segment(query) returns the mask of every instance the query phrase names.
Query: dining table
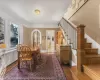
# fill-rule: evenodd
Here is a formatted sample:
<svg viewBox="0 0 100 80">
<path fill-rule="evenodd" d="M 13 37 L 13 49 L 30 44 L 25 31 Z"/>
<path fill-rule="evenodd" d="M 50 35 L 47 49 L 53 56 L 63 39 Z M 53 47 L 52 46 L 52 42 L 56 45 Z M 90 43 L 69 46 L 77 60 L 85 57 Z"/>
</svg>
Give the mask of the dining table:
<svg viewBox="0 0 100 80">
<path fill-rule="evenodd" d="M 32 64 L 32 71 L 36 69 L 37 59 L 37 57 L 36 57 L 38 53 L 38 49 L 40 48 L 37 47 L 30 47 L 32 53 L 33 61 L 31 61 L 35 63 Z M 20 52 L 22 51 L 18 51 L 18 68 L 20 71 L 20 65 L 21 61 L 20 60 Z"/>
</svg>

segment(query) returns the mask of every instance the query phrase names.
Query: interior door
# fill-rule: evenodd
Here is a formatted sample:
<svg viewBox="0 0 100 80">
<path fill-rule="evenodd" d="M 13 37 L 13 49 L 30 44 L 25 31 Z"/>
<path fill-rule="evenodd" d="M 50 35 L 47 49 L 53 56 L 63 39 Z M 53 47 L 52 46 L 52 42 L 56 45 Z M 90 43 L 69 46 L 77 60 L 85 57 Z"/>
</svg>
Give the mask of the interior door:
<svg viewBox="0 0 100 80">
<path fill-rule="evenodd" d="M 46 48 L 48 51 L 49 52 L 54 52 L 55 50 L 55 31 L 53 30 L 46 30 Z"/>
</svg>

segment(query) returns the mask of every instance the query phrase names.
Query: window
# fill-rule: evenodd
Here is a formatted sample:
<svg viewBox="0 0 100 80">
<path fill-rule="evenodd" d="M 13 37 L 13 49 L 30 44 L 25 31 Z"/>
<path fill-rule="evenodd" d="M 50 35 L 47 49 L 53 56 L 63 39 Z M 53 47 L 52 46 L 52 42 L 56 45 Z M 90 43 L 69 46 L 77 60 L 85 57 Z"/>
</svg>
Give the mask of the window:
<svg viewBox="0 0 100 80">
<path fill-rule="evenodd" d="M 10 45 L 11 47 L 15 47 L 18 43 L 18 36 L 19 38 L 18 33 L 18 25 L 14 24 L 11 24 L 10 27 Z"/>
<path fill-rule="evenodd" d="M 0 44 L 4 43 L 4 26 L 5 28 L 4 24 L 4 21 L 0 16 Z"/>
</svg>

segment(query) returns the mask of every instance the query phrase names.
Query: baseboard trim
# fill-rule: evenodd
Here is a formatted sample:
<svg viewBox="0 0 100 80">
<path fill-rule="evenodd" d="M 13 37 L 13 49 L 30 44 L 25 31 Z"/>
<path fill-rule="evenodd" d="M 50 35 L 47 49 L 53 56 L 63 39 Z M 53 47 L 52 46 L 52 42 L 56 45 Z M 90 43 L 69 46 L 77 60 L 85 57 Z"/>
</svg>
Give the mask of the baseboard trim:
<svg viewBox="0 0 100 80">
<path fill-rule="evenodd" d="M 15 61 L 6 67 L 6 69 L 3 69 L 0 74 L 1 77 L 3 73 L 5 74 L 9 72 L 12 68 L 16 67 L 18 63 L 18 60 Z"/>
</svg>

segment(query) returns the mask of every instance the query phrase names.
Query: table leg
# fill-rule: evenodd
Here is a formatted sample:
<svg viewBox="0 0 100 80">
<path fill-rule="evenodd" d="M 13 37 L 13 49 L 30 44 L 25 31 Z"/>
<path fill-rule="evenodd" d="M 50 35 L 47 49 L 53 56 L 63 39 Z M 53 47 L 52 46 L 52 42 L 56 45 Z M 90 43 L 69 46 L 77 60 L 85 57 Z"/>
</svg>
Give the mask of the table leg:
<svg viewBox="0 0 100 80">
<path fill-rule="evenodd" d="M 33 58 L 34 60 L 34 69 L 36 69 L 37 60 L 36 55 L 35 53 Z"/>
<path fill-rule="evenodd" d="M 18 69 L 20 69 L 20 56 L 19 58 L 20 53 L 18 51 Z"/>
</svg>

